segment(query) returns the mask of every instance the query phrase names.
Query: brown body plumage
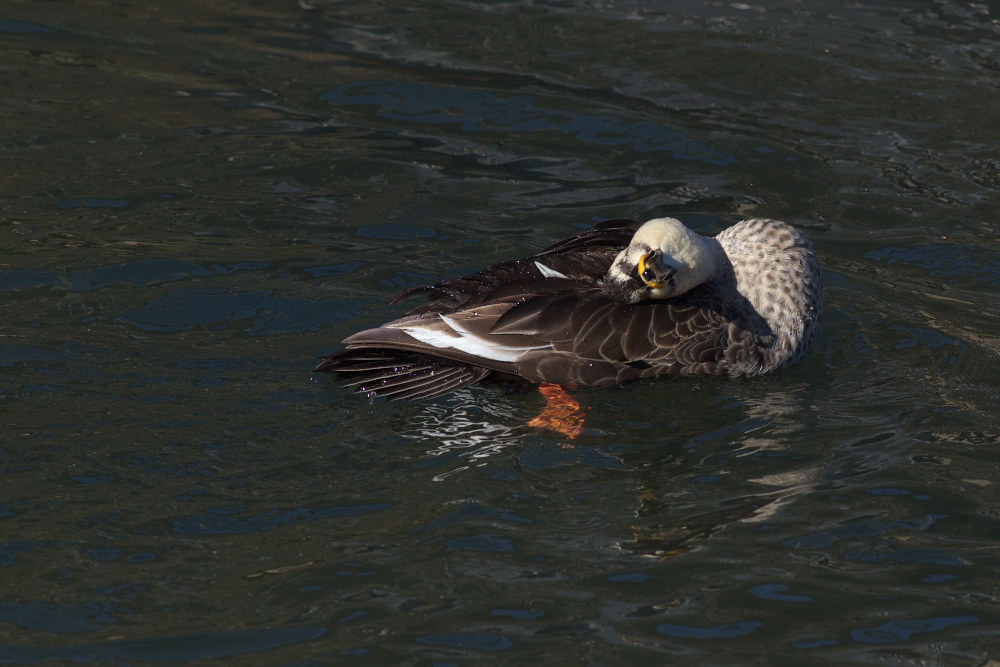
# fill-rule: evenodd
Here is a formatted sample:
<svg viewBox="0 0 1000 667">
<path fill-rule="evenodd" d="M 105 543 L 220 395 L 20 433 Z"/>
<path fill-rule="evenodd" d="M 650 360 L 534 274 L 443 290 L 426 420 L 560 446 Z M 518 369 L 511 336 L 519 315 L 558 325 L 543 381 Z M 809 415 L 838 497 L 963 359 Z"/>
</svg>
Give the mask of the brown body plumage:
<svg viewBox="0 0 1000 667">
<path fill-rule="evenodd" d="M 728 228 L 713 239 L 694 234 L 675 220 L 608 220 L 583 233 L 549 247 L 530 258 L 499 263 L 465 277 L 400 292 L 391 302 L 422 293 L 433 297 L 398 320 L 347 337 L 345 349 L 327 356 L 315 371 L 334 372 L 361 393 L 392 398 L 421 399 L 443 395 L 497 373 L 534 382 L 581 386 L 600 386 L 663 375 L 754 376 L 782 369 L 801 358 L 816 335 L 823 299 L 821 275 L 812 245 L 797 229 L 775 220 L 747 220 Z"/>
</svg>

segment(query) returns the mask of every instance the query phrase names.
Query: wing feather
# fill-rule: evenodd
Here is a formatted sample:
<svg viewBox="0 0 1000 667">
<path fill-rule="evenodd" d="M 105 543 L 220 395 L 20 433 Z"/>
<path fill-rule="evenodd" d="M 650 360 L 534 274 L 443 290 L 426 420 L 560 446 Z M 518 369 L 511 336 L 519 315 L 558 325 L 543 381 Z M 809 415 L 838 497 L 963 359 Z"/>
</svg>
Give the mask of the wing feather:
<svg viewBox="0 0 1000 667">
<path fill-rule="evenodd" d="M 390 305 L 415 295 L 424 294 L 431 296 L 432 300 L 413 309 L 409 314 L 445 312 L 470 305 L 473 299 L 485 297 L 498 289 L 523 281 L 534 281 L 542 278 L 563 276 L 572 281 L 594 287 L 604 275 L 617 255 L 629 242 L 641 222 L 633 219 L 610 219 L 598 223 L 591 229 L 551 245 L 529 258 L 500 262 L 475 273 L 428 286 L 409 287 L 395 294 L 389 301 Z M 548 272 L 539 268 L 538 263 L 542 264 Z"/>
<path fill-rule="evenodd" d="M 724 304 L 706 300 L 704 295 L 696 293 L 666 302 L 617 303 L 598 288 L 559 294 L 535 297 L 517 306 L 506 314 L 519 331 L 530 332 L 534 338 L 551 342 L 553 350 L 543 361 L 537 353 L 529 353 L 517 363 L 522 375 L 534 381 L 594 384 L 594 374 L 610 374 L 614 381 L 659 375 L 698 373 L 728 373 L 735 363 L 744 361 L 748 353 L 758 348 L 760 336 L 733 323 L 734 316 Z"/>
</svg>

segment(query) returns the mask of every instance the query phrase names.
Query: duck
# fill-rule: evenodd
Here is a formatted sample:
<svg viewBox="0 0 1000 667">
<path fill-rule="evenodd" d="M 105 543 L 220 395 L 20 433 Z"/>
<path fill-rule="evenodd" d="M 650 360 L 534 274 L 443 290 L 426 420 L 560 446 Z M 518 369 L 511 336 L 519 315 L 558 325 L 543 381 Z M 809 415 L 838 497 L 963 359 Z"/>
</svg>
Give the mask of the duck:
<svg viewBox="0 0 1000 667">
<path fill-rule="evenodd" d="M 579 406 L 563 389 L 600 387 L 663 376 L 710 376 L 750 378 L 780 371 L 800 360 L 815 340 L 824 303 L 822 275 L 814 247 L 802 232 L 786 222 L 762 218 L 743 220 L 708 238 L 673 217 L 647 220 L 611 219 L 545 248 L 531 257 L 502 261 L 473 274 L 400 291 L 390 299 L 389 305 L 420 295 L 428 298 L 399 318 L 346 337 L 343 349 L 327 354 L 313 372 L 332 373 L 359 394 L 396 400 L 428 400 L 486 380 L 499 379 L 536 384 L 548 401 L 546 412 L 528 424 L 560 431 L 573 438 L 584 431 Z"/>
</svg>

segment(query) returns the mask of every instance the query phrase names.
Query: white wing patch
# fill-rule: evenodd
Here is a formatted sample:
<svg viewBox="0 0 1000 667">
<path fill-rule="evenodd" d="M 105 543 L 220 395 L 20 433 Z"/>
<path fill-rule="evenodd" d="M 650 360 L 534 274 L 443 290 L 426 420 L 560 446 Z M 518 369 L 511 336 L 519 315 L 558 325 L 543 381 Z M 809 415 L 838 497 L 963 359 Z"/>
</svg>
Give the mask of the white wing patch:
<svg viewBox="0 0 1000 667">
<path fill-rule="evenodd" d="M 547 278 L 557 278 L 568 279 L 568 276 L 545 265 L 536 260 L 534 263 L 543 276 Z"/>
<path fill-rule="evenodd" d="M 445 315 L 439 315 L 440 320 L 444 322 L 451 331 L 437 327 L 432 328 L 413 326 L 404 326 L 399 328 L 418 341 L 437 348 L 449 348 L 487 359 L 506 362 L 516 362 L 526 351 L 549 348 L 551 344 L 545 343 L 522 345 L 504 345 L 498 342 L 495 337 L 489 339 L 476 335 L 458 322 Z"/>
</svg>

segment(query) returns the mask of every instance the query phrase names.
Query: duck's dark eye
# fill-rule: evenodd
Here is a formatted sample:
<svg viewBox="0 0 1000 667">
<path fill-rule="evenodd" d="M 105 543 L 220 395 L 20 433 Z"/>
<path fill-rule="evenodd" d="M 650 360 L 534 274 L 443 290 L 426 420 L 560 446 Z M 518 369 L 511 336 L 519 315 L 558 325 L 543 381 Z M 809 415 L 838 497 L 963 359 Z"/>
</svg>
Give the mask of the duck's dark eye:
<svg viewBox="0 0 1000 667">
<path fill-rule="evenodd" d="M 656 281 L 656 276 L 654 271 L 650 268 L 646 268 L 644 272 L 643 272 L 641 276 L 644 282 L 649 283 Z"/>
</svg>

